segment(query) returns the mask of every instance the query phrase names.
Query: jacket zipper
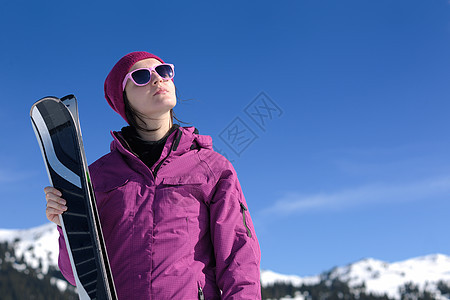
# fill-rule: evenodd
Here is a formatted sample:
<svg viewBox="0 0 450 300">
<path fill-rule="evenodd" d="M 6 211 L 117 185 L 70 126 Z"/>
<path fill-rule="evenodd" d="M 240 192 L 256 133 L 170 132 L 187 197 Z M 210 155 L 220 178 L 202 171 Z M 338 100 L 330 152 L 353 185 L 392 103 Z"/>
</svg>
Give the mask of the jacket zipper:
<svg viewBox="0 0 450 300">
<path fill-rule="evenodd" d="M 179 141 L 178 137 L 180 132 L 180 131 L 178 128 L 174 139 L 174 140 L 166 157 L 156 166 L 152 172 L 155 178 L 156 178 L 157 173 L 160 168 L 164 162 L 170 155 L 173 149 L 173 148 L 177 149 Z"/>
<path fill-rule="evenodd" d="M 247 210 L 247 209 L 243 203 L 240 203 L 242 213 L 243 217 L 243 219 L 244 227 L 246 228 L 248 237 L 251 238 L 252 236 L 251 231 L 248 226 L 246 221 L 246 217 L 245 213 Z"/>
</svg>

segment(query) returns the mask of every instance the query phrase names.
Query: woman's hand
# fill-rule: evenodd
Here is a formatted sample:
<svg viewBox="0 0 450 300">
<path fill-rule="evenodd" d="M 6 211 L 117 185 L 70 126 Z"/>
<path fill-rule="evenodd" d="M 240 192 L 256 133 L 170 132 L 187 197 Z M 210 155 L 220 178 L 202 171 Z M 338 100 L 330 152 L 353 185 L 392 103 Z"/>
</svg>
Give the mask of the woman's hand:
<svg viewBox="0 0 450 300">
<path fill-rule="evenodd" d="M 60 191 L 52 187 L 45 187 L 44 190 L 46 197 L 47 204 L 46 211 L 46 215 L 48 219 L 49 220 L 59 226 L 61 226 L 60 222 L 59 217 L 63 212 L 67 210 L 66 204 L 65 200 L 61 198 L 62 194 Z"/>
</svg>

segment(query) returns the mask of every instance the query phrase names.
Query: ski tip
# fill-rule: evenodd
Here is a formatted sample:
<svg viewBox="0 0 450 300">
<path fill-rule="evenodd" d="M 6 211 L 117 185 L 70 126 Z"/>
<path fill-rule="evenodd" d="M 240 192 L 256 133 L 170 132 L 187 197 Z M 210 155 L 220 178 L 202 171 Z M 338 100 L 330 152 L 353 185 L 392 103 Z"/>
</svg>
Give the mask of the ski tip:
<svg viewBox="0 0 450 300">
<path fill-rule="evenodd" d="M 61 101 L 65 102 L 63 101 L 67 100 L 74 99 L 76 100 L 76 97 L 72 94 L 69 94 L 61 98 Z"/>
<path fill-rule="evenodd" d="M 32 115 L 33 111 L 38 104 L 44 101 L 55 101 L 57 102 L 61 100 L 57 97 L 53 96 L 47 96 L 45 97 L 44 97 L 35 102 L 31 107 L 30 112 L 30 117 L 32 117 Z"/>
<path fill-rule="evenodd" d="M 44 97 L 37 101 L 36 103 L 42 101 L 46 100 L 50 100 L 59 101 L 60 99 L 58 97 L 54 96 L 47 96 L 45 97 Z"/>
<path fill-rule="evenodd" d="M 32 119 L 33 113 L 34 109 L 35 110 L 37 105 L 39 105 L 39 103 L 46 101 L 50 101 L 61 102 L 65 104 L 66 106 L 70 106 L 77 105 L 77 101 L 76 97 L 72 94 L 69 94 L 65 96 L 61 98 L 60 98 L 53 96 L 47 96 L 40 99 L 33 104 L 30 110 L 30 116 Z"/>
</svg>

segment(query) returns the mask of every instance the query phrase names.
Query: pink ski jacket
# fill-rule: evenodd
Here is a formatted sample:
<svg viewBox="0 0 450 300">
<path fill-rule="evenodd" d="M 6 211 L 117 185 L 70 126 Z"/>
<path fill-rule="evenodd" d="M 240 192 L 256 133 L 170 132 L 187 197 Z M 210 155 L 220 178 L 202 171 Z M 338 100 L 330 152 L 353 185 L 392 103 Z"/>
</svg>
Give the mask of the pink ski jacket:
<svg viewBox="0 0 450 300">
<path fill-rule="evenodd" d="M 180 127 L 168 137 L 160 158 L 150 169 L 129 150 L 120 132 L 112 132 L 114 139 L 111 145 L 111 152 L 89 166 L 111 267 L 119 299 L 147 300 L 182 299 L 261 299 L 260 276 L 260 249 L 244 196 L 235 171 L 230 162 L 212 149 L 212 137 L 196 134 L 194 127 Z M 68 282 L 75 283 L 63 235 L 59 227 L 59 268 Z"/>
</svg>

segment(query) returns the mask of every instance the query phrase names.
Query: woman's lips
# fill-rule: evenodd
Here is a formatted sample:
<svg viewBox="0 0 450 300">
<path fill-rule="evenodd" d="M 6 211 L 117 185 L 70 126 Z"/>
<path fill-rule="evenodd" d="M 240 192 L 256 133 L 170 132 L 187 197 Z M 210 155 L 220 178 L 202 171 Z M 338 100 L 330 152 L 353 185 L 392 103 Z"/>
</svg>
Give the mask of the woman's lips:
<svg viewBox="0 0 450 300">
<path fill-rule="evenodd" d="M 153 95 L 163 94 L 168 92 L 168 91 L 164 89 L 161 89 L 157 90 L 157 92 Z"/>
</svg>

